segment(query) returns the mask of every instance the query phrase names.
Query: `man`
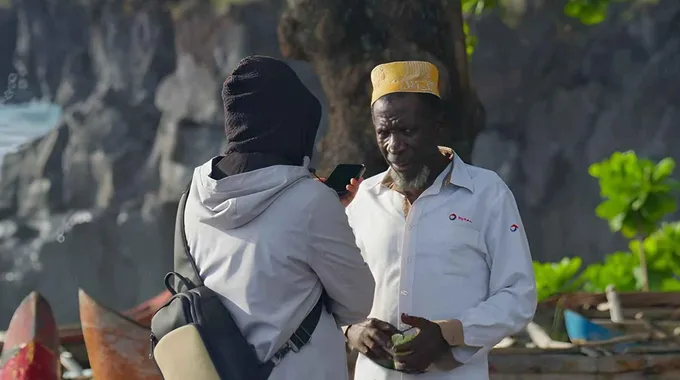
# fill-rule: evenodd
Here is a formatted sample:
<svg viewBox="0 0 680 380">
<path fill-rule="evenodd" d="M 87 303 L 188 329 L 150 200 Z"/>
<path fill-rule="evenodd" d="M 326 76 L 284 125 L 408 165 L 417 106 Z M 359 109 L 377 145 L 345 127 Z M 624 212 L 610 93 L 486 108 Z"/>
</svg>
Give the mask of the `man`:
<svg viewBox="0 0 680 380">
<path fill-rule="evenodd" d="M 360 249 L 376 280 L 374 303 L 368 320 L 344 328 L 349 345 L 361 353 L 355 369 L 355 380 L 432 379 L 488 380 L 487 353 L 503 338 L 523 328 L 532 318 L 536 305 L 535 283 L 529 247 L 513 194 L 496 173 L 466 164 L 450 149 L 437 146 L 443 130 L 437 68 L 428 62 L 393 62 L 377 66 L 372 73 L 372 118 L 379 147 L 390 167 L 387 171 L 362 182 L 354 199 L 346 210 Z M 391 347 L 390 335 L 414 327 L 418 334 L 411 342 Z"/>
<path fill-rule="evenodd" d="M 280 60 L 263 56 L 250 56 L 241 61 L 224 83 L 223 95 L 227 151 L 195 169 L 186 206 L 185 221 L 188 246 L 206 286 L 218 293 L 246 339 L 254 348 L 261 362 L 273 360 L 277 363 L 269 380 L 300 379 L 346 380 L 347 374 L 344 337 L 338 326 L 359 322 L 366 318 L 372 303 L 374 279 L 357 246 L 342 205 L 334 191 L 313 178 L 308 167 L 321 115 L 321 105 L 290 67 Z M 322 310 L 320 299 L 325 301 L 327 313 Z"/>
</svg>

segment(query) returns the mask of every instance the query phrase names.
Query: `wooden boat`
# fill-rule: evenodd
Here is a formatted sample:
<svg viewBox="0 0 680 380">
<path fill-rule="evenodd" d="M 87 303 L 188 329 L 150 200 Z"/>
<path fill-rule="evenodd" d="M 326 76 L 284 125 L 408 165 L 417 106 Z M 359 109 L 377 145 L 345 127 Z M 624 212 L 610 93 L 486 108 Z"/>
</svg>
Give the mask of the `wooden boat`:
<svg viewBox="0 0 680 380">
<path fill-rule="evenodd" d="M 89 368 L 89 361 L 82 330 L 80 324 L 73 324 L 71 325 L 59 326 L 58 331 L 59 338 L 62 348 L 72 354 L 73 357 L 82 367 Z M 149 327 L 154 313 L 161 306 L 170 299 L 171 295 L 167 290 L 137 306 L 122 312 L 122 315 L 135 321 L 145 327 Z M 4 334 L 0 330 L 0 352 L 2 352 L 4 338 Z"/>
<path fill-rule="evenodd" d="M 59 361 L 59 338 L 57 326 L 51 308 L 46 300 L 38 293 L 34 291 L 29 294 L 16 309 L 4 338 L 4 345 L 0 361 L 0 380 L 56 380 L 61 378 L 61 369 Z"/>
<path fill-rule="evenodd" d="M 568 379 L 591 380 L 675 380 L 680 379 L 680 351 L 652 352 L 631 352 L 630 354 L 592 357 L 586 355 L 576 347 L 565 349 L 511 348 L 501 348 L 497 346 L 491 352 L 489 356 L 489 364 L 490 380 L 561 380 Z M 357 356 L 356 351 L 349 353 L 347 360 L 351 379 L 354 372 L 354 367 Z"/>
<path fill-rule="evenodd" d="M 575 293 L 553 297 L 539 305 L 539 310 L 544 309 L 549 314 L 565 315 L 560 324 L 564 323 L 569 337 L 572 341 L 571 347 L 560 349 L 551 348 L 552 343 L 569 346 L 566 342 L 552 342 L 542 345 L 532 338 L 537 348 L 514 347 L 496 348 L 489 354 L 490 380 L 558 380 L 570 378 L 589 380 L 609 379 L 614 380 L 663 380 L 680 379 L 680 337 L 674 337 L 674 332 L 680 325 L 680 293 L 617 293 L 611 289 L 608 300 L 608 294 Z M 565 311 L 555 314 L 556 309 Z"/>
<path fill-rule="evenodd" d="M 123 312 L 122 315 L 134 320 L 138 323 L 146 327 L 150 327 L 152 318 L 155 312 L 169 300 L 173 296 L 167 289 L 156 296 L 135 307 Z"/>
<path fill-rule="evenodd" d="M 490 380 L 554 380 L 571 379 L 594 380 L 608 379 L 613 380 L 669 380 L 680 379 L 680 351 L 636 353 L 608 356 L 586 356 L 576 348 L 560 350 L 548 350 L 525 348 L 505 348 L 492 350 L 489 357 Z"/>
<path fill-rule="evenodd" d="M 162 377 L 153 360 L 149 358 L 149 328 L 112 310 L 98 304 L 81 289 L 79 293 L 79 306 L 82 331 L 94 378 L 110 380 L 161 380 Z"/>
<path fill-rule="evenodd" d="M 624 317 L 631 318 L 637 313 L 642 311 L 648 316 L 655 319 L 676 320 L 680 320 L 680 292 L 623 292 L 618 294 L 619 301 L 623 309 Z M 554 296 L 549 298 L 541 303 L 541 307 L 553 309 L 557 307 L 564 309 L 571 309 L 582 314 L 587 317 L 592 318 L 609 318 L 609 311 L 598 309 L 598 306 L 607 303 L 607 297 L 605 293 L 590 293 L 581 292 Z"/>
<path fill-rule="evenodd" d="M 79 324 L 73 324 L 58 327 L 58 333 L 61 345 L 65 350 L 71 353 L 78 363 L 85 367 L 89 367 L 88 357 L 81 327 Z M 171 296 L 170 292 L 166 290 L 139 305 L 125 311 L 120 314 L 135 321 L 145 327 L 150 327 L 151 319 L 153 315 L 163 304 L 169 300 Z M 3 343 L 3 333 L 0 331 L 0 352 L 2 351 Z"/>
</svg>

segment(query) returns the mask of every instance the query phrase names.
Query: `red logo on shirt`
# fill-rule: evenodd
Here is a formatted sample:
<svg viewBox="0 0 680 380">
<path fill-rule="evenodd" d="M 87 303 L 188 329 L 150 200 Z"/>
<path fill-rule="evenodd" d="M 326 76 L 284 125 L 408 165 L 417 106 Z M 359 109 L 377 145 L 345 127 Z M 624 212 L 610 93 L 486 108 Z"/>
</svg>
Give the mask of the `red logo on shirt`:
<svg viewBox="0 0 680 380">
<path fill-rule="evenodd" d="M 512 224 L 510 227 L 511 232 L 513 232 L 517 231 L 519 227 L 518 226 L 517 224 Z"/>
<path fill-rule="evenodd" d="M 458 216 L 454 213 L 452 213 L 449 215 L 449 219 L 453 221 L 456 220 L 460 220 L 468 223 L 472 223 L 472 221 L 468 218 L 460 216 Z"/>
</svg>

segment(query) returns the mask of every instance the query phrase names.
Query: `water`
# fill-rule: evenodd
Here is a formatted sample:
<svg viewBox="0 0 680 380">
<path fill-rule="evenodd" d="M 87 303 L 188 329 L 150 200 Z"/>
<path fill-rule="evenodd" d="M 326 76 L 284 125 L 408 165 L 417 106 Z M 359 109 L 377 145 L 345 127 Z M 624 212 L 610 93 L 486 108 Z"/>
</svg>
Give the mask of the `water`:
<svg viewBox="0 0 680 380">
<path fill-rule="evenodd" d="M 14 104 L 0 104 L 0 163 L 5 154 L 15 149 L 19 146 L 31 140 L 48 132 L 57 124 L 62 112 L 60 107 L 54 104 L 39 102 L 30 102 L 32 103 Z"/>
</svg>

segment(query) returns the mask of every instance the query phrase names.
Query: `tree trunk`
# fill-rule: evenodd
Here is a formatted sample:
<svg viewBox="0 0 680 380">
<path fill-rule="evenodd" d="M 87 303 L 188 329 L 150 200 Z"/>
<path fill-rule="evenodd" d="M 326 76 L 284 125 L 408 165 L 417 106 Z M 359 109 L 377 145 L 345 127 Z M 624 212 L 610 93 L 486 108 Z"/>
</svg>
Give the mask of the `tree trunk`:
<svg viewBox="0 0 680 380">
<path fill-rule="evenodd" d="M 463 31 L 460 0 L 289 0 L 279 25 L 279 40 L 284 57 L 310 62 L 318 75 L 329 102 L 330 126 L 320 146 L 321 164 L 319 168 L 323 172 L 338 163 L 365 163 L 368 169 L 367 176 L 375 174 L 385 169 L 386 165 L 377 148 L 370 115 L 370 97 L 371 91 L 370 72 L 377 64 L 400 60 L 425 60 L 434 63 L 440 70 L 440 87 L 448 114 L 449 132 L 440 145 L 451 145 L 464 160 L 469 162 L 473 141 L 484 125 L 484 110 L 471 86 Z"/>
</svg>

